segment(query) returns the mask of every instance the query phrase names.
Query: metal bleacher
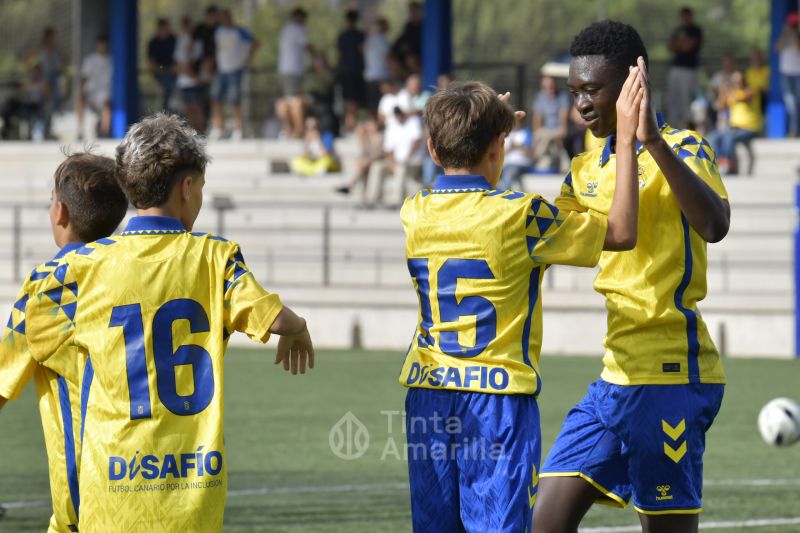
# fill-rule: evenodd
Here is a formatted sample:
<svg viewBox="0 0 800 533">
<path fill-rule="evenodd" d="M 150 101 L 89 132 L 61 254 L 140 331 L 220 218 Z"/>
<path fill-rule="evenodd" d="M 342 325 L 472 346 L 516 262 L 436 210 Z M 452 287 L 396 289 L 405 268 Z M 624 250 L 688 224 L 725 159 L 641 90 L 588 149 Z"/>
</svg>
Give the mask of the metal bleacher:
<svg viewBox="0 0 800 533">
<path fill-rule="evenodd" d="M 332 192 L 345 179 L 343 174 L 304 178 L 277 171 L 302 147 L 293 141 L 216 142 L 208 146 L 213 160 L 206 173 L 205 205 L 194 229 L 218 233 L 240 242 L 251 271 L 271 289 L 280 293 L 284 301 L 307 315 L 319 346 L 405 349 L 417 319 L 417 300 L 405 266 L 403 233 L 396 211 L 359 209 L 352 200 Z M 753 146 L 756 159 L 754 177 L 726 178 L 733 211 L 730 234 L 722 243 L 709 245 L 709 296 L 700 306 L 713 337 L 724 352 L 733 356 L 791 356 L 793 352 L 793 249 L 795 168 L 800 160 L 800 141 L 754 141 Z M 1 143 L 0 152 L 0 303 L 9 308 L 23 276 L 34 266 L 55 253 L 50 233 L 47 209 L 53 171 L 63 158 L 59 144 Z M 603 299 L 592 290 L 593 270 L 558 267 L 549 269 L 543 293 L 545 329 L 544 354 L 599 354 L 605 324 Z M 553 199 L 558 193 L 562 176 L 526 176 L 525 189 Z M 347 168 L 358 148 L 348 141 L 336 146 Z M 112 155 L 115 142 L 99 142 L 96 152 Z"/>
</svg>

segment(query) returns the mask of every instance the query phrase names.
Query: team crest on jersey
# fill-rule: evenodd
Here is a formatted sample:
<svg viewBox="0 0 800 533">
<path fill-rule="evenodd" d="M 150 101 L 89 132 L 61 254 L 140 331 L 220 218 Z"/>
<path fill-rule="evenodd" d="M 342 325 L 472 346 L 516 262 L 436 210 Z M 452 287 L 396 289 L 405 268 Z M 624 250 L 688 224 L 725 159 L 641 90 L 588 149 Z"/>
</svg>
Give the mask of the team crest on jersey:
<svg viewBox="0 0 800 533">
<path fill-rule="evenodd" d="M 586 183 L 586 191 L 581 191 L 581 196 L 590 197 L 596 197 L 598 189 L 599 189 L 599 185 L 597 181 L 594 181 Z"/>
</svg>

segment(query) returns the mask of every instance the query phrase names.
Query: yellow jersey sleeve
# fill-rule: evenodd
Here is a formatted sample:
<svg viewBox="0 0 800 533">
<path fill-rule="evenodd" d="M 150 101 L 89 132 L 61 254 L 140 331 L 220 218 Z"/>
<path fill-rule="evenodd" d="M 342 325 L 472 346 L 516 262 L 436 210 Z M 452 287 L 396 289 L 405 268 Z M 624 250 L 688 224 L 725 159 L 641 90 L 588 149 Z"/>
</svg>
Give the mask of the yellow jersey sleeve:
<svg viewBox="0 0 800 533">
<path fill-rule="evenodd" d="M 227 260 L 225 276 L 225 293 L 226 329 L 229 333 L 235 331 L 243 332 L 256 342 L 266 343 L 270 336 L 269 329 L 283 307 L 278 295 L 269 292 L 260 285 L 246 265 L 238 244 Z"/>
<path fill-rule="evenodd" d="M 587 210 L 578 200 L 575 194 L 572 179 L 572 171 L 566 177 L 562 184 L 559 196 L 555 200 L 554 204 L 560 211 L 569 211 L 586 212 Z"/>
<path fill-rule="evenodd" d="M 76 343 L 75 334 L 75 319 L 77 308 L 78 283 L 74 274 L 74 268 L 63 258 L 50 276 L 40 281 L 31 291 L 31 295 L 27 303 L 26 324 L 28 344 L 31 356 L 39 362 L 75 384 L 81 377 L 75 374 L 76 366 L 74 362 L 77 352 L 74 348 Z"/>
<path fill-rule="evenodd" d="M 533 197 L 526 219 L 526 239 L 530 256 L 535 262 L 543 264 L 559 264 L 590 267 L 597 265 L 603 248 L 607 227 L 607 218 L 599 213 L 589 211 L 583 212 L 579 211 L 561 210 L 540 197 Z"/>
<path fill-rule="evenodd" d="M 674 130 L 665 136 L 672 149 L 695 174 L 706 183 L 723 199 L 728 200 L 728 194 L 721 177 L 713 149 L 708 141 L 697 133 L 687 130 Z"/>
<path fill-rule="evenodd" d="M 26 335 L 26 305 L 29 297 L 27 281 L 21 289 L 15 299 L 0 347 L 0 396 L 9 400 L 17 399 L 27 384 L 31 379 L 37 366 L 36 361 L 30 356 Z"/>
</svg>

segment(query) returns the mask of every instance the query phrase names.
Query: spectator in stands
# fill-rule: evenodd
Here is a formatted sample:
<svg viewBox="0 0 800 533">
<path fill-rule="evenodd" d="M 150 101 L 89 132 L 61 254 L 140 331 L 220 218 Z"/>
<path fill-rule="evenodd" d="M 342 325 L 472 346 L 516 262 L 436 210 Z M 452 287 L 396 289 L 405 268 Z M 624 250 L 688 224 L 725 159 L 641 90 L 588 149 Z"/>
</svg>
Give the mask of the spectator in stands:
<svg viewBox="0 0 800 533">
<path fill-rule="evenodd" d="M 358 185 L 362 185 L 362 204 L 367 205 L 367 182 L 370 170 L 373 164 L 377 163 L 383 159 L 383 139 L 378 120 L 376 115 L 371 115 L 357 128 L 356 132 L 360 149 L 355 171 L 345 185 L 337 187 L 334 191 L 344 194 L 351 194 Z"/>
<path fill-rule="evenodd" d="M 175 52 L 176 40 L 168 20 L 160 17 L 157 22 L 157 28 L 156 35 L 149 41 L 147 52 L 149 69 L 162 90 L 161 110 L 169 110 L 169 103 L 176 84 L 176 73 L 174 56 Z"/>
<path fill-rule="evenodd" d="M 713 106 L 714 113 L 712 117 L 712 122 L 717 130 L 721 130 L 727 127 L 729 115 L 727 105 L 727 96 L 730 91 L 734 75 L 737 71 L 736 62 L 732 54 L 726 53 L 722 59 L 722 68 L 711 76 L 710 85 L 710 101 L 715 104 Z"/>
<path fill-rule="evenodd" d="M 531 155 L 531 131 L 524 127 L 523 123 L 518 122 L 515 127 L 505 138 L 505 158 L 498 189 L 509 189 L 516 184 L 517 190 L 523 190 L 522 176 L 531 169 L 533 162 Z"/>
<path fill-rule="evenodd" d="M 204 21 L 196 26 L 195 31 L 195 38 L 199 40 L 202 44 L 202 59 L 197 63 L 196 70 L 198 72 L 202 90 L 202 102 L 203 112 L 206 117 L 210 116 L 211 98 L 211 84 L 213 80 L 215 72 L 216 49 L 215 32 L 219 24 L 219 10 L 216 5 L 211 5 L 206 9 Z"/>
<path fill-rule="evenodd" d="M 61 94 L 59 80 L 62 73 L 64 63 L 62 55 L 58 48 L 55 29 L 47 26 L 43 31 L 42 40 L 39 46 L 30 51 L 23 61 L 26 71 L 36 64 L 40 65 L 43 75 L 48 87 L 44 110 L 44 132 L 45 138 L 52 138 L 50 127 L 53 113 L 59 111 L 61 104 Z"/>
<path fill-rule="evenodd" d="M 45 140 L 45 108 L 49 93 L 49 86 L 44 74 L 42 66 L 38 62 L 29 68 L 24 79 L 17 93 L 8 99 L 0 112 L 3 126 L 0 132 L 0 138 L 6 139 L 10 137 L 11 126 L 15 120 L 28 123 L 30 139 L 37 141 Z"/>
<path fill-rule="evenodd" d="M 751 54 L 750 65 L 745 72 L 745 85 L 758 93 L 760 97 L 763 114 L 766 109 L 766 104 L 768 96 L 770 72 L 770 67 L 766 64 L 763 52 L 760 48 L 754 48 Z"/>
<path fill-rule="evenodd" d="M 178 75 L 176 83 L 183 105 L 184 116 L 191 127 L 201 133 L 205 131 L 205 115 L 203 107 L 203 89 L 199 70 L 203 52 L 203 44 L 201 40 L 195 38 L 195 27 L 190 16 L 184 16 L 181 22 L 182 32 L 177 39 L 174 56 Z"/>
<path fill-rule="evenodd" d="M 404 78 L 411 73 L 418 72 L 420 63 L 422 43 L 422 35 L 423 13 L 422 4 L 416 0 L 409 3 L 408 20 L 401 34 L 397 39 L 392 47 L 391 56 L 394 62 L 397 78 Z"/>
<path fill-rule="evenodd" d="M 570 99 L 566 93 L 558 90 L 555 79 L 550 76 L 544 76 L 541 81 L 541 89 L 534 100 L 532 125 L 533 139 L 533 156 L 536 166 L 558 170 L 560 163 L 560 156 L 563 149 L 563 143 L 567 134 L 568 124 L 568 115 L 571 105 Z"/>
<path fill-rule="evenodd" d="M 381 84 L 391 79 L 391 75 L 388 63 L 388 57 L 391 48 L 387 37 L 389 26 L 387 20 L 382 17 L 377 19 L 373 30 L 366 39 L 364 47 L 365 64 L 364 77 L 366 84 L 366 101 L 367 109 L 372 113 L 376 113 L 382 94 L 380 88 Z"/>
<path fill-rule="evenodd" d="M 421 76 L 418 74 L 410 74 L 406 80 L 404 89 L 400 91 L 398 97 L 404 110 L 408 112 L 421 115 L 427 102 L 431 95 L 431 91 L 423 90 Z"/>
<path fill-rule="evenodd" d="M 314 49 L 311 45 L 305 26 L 307 12 L 301 8 L 295 8 L 291 13 L 291 19 L 284 27 L 281 32 L 279 42 L 279 50 L 278 71 L 281 78 L 283 97 L 277 104 L 276 111 L 283 124 L 283 133 L 292 138 L 302 138 L 304 125 L 303 87 L 305 68 L 306 53 L 314 54 Z"/>
<path fill-rule="evenodd" d="M 364 58 L 364 51 L 365 35 L 357 26 L 359 18 L 358 10 L 352 9 L 345 12 L 345 30 L 338 35 L 337 44 L 339 58 L 338 69 L 338 77 L 344 103 L 344 127 L 347 132 L 355 131 L 358 109 L 363 106 L 365 97 L 364 74 L 365 63 Z"/>
<path fill-rule="evenodd" d="M 339 133 L 339 119 L 334 110 L 335 99 L 336 74 L 325 54 L 317 51 L 313 56 L 311 74 L 305 82 L 306 95 L 304 102 L 304 110 L 317 117 L 322 131 L 336 137 Z"/>
<path fill-rule="evenodd" d="M 76 110 L 78 129 L 78 138 L 82 137 L 84 133 L 84 115 L 87 107 L 99 115 L 99 135 L 106 138 L 110 133 L 111 115 L 111 98 L 112 64 L 109 52 L 109 46 L 108 37 L 104 35 L 97 36 L 95 51 L 89 55 L 83 60 L 80 73 L 81 79 L 81 86 L 77 101 Z"/>
<path fill-rule="evenodd" d="M 406 196 L 407 186 L 410 179 L 420 180 L 421 174 L 421 168 L 423 160 L 423 128 L 422 119 L 418 114 L 407 112 L 397 105 L 393 111 L 393 127 L 385 129 L 383 146 L 384 152 L 384 159 L 372 165 L 368 179 L 368 206 L 374 206 L 380 203 L 391 208 L 399 207 Z M 393 178 L 394 195 L 387 201 L 383 200 L 385 179 L 390 176 Z"/>
<path fill-rule="evenodd" d="M 737 70 L 731 77 L 730 85 L 725 88 L 722 96 L 729 111 L 729 121 L 727 129 L 721 129 L 711 133 L 709 139 L 715 151 L 721 172 L 738 173 L 735 149 L 737 144 L 746 143 L 759 135 L 763 127 L 763 117 L 759 92 L 746 86 L 743 74 Z"/>
<path fill-rule="evenodd" d="M 702 29 L 694 23 L 694 11 L 689 7 L 682 7 L 679 12 L 680 26 L 672 32 L 669 42 L 669 48 L 673 53 L 673 58 L 667 74 L 666 104 L 667 121 L 676 127 L 681 128 L 686 127 L 689 118 L 690 106 L 698 89 L 698 72 L 702 39 Z"/>
<path fill-rule="evenodd" d="M 243 122 L 241 109 L 242 81 L 245 71 L 258 47 L 258 43 L 244 27 L 234 25 L 231 12 L 225 9 L 221 15 L 221 23 L 215 31 L 216 63 L 217 74 L 212 91 L 212 128 L 209 134 L 209 140 L 217 140 L 222 136 L 224 125 L 224 114 L 223 103 L 226 98 L 232 107 L 234 115 L 234 128 L 230 136 L 231 140 L 241 140 L 243 135 Z"/>
<path fill-rule="evenodd" d="M 292 172 L 305 176 L 320 175 L 330 172 L 336 172 L 341 168 L 334 150 L 334 136 L 329 132 L 323 132 L 320 128 L 320 124 L 317 118 L 309 115 L 305 120 L 304 149 L 303 154 L 292 159 L 290 165 Z"/>
<path fill-rule="evenodd" d="M 787 17 L 786 22 L 775 46 L 779 53 L 779 70 L 781 77 L 781 89 L 788 120 L 788 135 L 795 138 L 800 132 L 800 31 L 797 26 L 800 21 L 797 12 L 791 12 Z"/>
</svg>

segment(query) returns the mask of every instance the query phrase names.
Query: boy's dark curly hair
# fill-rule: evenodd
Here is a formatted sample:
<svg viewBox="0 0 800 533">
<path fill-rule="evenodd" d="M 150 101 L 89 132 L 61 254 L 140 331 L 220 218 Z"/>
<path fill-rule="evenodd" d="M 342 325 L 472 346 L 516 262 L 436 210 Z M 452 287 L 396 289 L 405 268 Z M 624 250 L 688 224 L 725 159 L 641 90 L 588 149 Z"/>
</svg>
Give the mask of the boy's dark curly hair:
<svg viewBox="0 0 800 533">
<path fill-rule="evenodd" d="M 599 55 L 605 57 L 609 64 L 619 69 L 621 74 L 627 74 L 629 66 L 635 66 L 639 55 L 644 58 L 645 64 L 649 66 L 649 62 L 646 48 L 638 32 L 630 25 L 611 20 L 603 20 L 592 24 L 584 28 L 573 40 L 570 46 L 569 52 L 572 57 Z"/>
</svg>

